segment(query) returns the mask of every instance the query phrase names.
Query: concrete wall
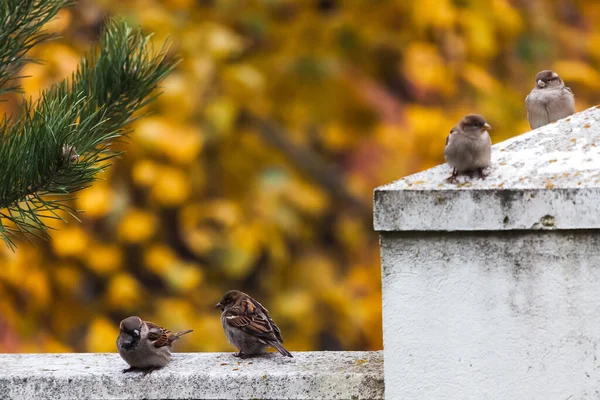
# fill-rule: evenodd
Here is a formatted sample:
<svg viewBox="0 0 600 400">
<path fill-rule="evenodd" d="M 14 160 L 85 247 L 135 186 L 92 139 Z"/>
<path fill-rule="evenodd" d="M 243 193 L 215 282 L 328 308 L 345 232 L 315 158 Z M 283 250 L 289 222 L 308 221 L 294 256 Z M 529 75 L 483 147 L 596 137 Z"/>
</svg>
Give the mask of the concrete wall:
<svg viewBox="0 0 600 400">
<path fill-rule="evenodd" d="M 596 232 L 582 231 L 552 231 L 541 234 L 534 232 L 517 232 L 422 235 L 387 233 L 382 235 L 385 372 L 387 398 L 433 399 L 576 399 L 600 397 L 600 235 Z"/>
<path fill-rule="evenodd" d="M 386 399 L 577 399 L 600 398 L 600 182 L 600 109 L 592 108 L 576 115 L 494 146 L 489 177 L 485 180 L 461 175 L 459 185 L 446 183 L 451 167 L 442 165 L 377 189 L 375 193 L 375 229 L 381 233 L 384 347 Z"/>
<path fill-rule="evenodd" d="M 240 360 L 227 353 L 175 353 L 173 362 L 163 369 L 144 376 L 139 373 L 121 373 L 122 369 L 128 366 L 115 354 L 0 354 L 0 399 L 151 399 L 366 399 L 383 400 L 383 361 L 381 352 L 296 352 L 293 359 L 274 354 L 252 359 Z"/>
</svg>

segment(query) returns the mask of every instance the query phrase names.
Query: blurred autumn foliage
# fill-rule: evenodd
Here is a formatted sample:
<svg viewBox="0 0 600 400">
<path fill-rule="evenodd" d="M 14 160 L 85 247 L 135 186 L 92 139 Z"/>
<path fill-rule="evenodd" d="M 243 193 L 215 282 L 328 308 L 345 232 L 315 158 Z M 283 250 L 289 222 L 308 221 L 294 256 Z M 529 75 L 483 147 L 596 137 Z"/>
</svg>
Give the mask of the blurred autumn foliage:
<svg viewBox="0 0 600 400">
<path fill-rule="evenodd" d="M 494 142 L 528 131 L 524 103 L 538 70 L 554 69 L 575 92 L 578 111 L 595 103 L 600 85 L 600 2 L 556 0 L 325 0 L 315 1 L 269 0 L 80 0 L 47 26 L 64 38 L 34 48 L 33 55 L 47 62 L 26 66 L 22 83 L 27 96 L 37 97 L 39 90 L 70 74 L 109 14 L 121 15 L 154 35 L 157 45 L 167 38 L 174 42 L 171 51 L 184 57 L 181 65 L 163 84 L 163 94 L 150 106 L 150 115 L 136 122 L 129 143 L 121 147 L 128 152 L 73 203 L 82 213 L 82 222 L 56 223 L 50 242 L 22 243 L 15 253 L 0 249 L 0 352 L 114 351 L 119 319 L 134 314 L 176 330 L 192 328 L 196 331 L 177 348 L 181 351 L 232 351 L 222 334 L 218 311 L 212 308 L 224 291 L 233 288 L 244 289 L 265 304 L 280 327 L 289 350 L 346 349 L 378 349 L 382 348 L 379 256 L 377 234 L 372 231 L 371 200 L 374 187 L 442 162 L 444 140 L 451 127 L 467 112 L 482 113 L 492 125 Z M 16 96 L 0 105 L 7 114 L 15 113 Z"/>
</svg>

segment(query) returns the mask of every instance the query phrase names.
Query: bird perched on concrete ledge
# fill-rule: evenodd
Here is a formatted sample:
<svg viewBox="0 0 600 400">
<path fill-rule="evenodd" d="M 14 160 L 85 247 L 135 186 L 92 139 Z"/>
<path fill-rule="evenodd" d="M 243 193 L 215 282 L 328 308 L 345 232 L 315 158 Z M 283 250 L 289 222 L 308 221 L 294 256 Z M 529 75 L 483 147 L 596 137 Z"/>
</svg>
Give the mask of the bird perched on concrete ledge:
<svg viewBox="0 0 600 400">
<path fill-rule="evenodd" d="M 528 119 L 531 129 L 535 129 L 571 115 L 575 113 L 575 106 L 574 95 L 570 88 L 566 86 L 558 74 L 550 70 L 546 70 L 539 72 L 536 76 L 536 85 L 526 98 L 526 106 Z"/>
<path fill-rule="evenodd" d="M 142 370 L 146 374 L 150 373 L 156 369 L 166 366 L 171 360 L 171 345 L 182 336 L 193 331 L 188 330 L 173 334 L 168 330 L 161 327 L 151 322 L 144 321 L 140 318 L 136 316 L 131 316 L 121 321 L 120 326 L 120 333 L 117 339 L 117 347 L 120 355 L 131 367 L 122 371 L 125 373 L 137 370 Z"/>
<path fill-rule="evenodd" d="M 245 293 L 236 290 L 232 290 L 224 294 L 222 300 L 215 306 L 222 310 L 221 320 L 226 337 L 230 344 L 236 347 L 240 351 L 233 355 L 242 359 L 250 356 L 265 353 L 268 347 L 273 347 L 279 351 L 283 356 L 293 357 L 291 353 L 282 346 L 283 341 L 280 330 L 269 315 L 267 309 L 263 307 L 260 303 Z"/>
<path fill-rule="evenodd" d="M 481 115 L 473 114 L 469 114 L 461 119 L 457 125 L 451 130 L 446 140 L 444 155 L 447 162 L 453 169 L 452 175 L 447 179 L 451 183 L 456 182 L 456 176 L 461 173 L 477 171 L 482 180 L 486 178 L 482 170 L 489 166 L 491 161 L 491 140 L 488 131 L 492 128 Z"/>
</svg>

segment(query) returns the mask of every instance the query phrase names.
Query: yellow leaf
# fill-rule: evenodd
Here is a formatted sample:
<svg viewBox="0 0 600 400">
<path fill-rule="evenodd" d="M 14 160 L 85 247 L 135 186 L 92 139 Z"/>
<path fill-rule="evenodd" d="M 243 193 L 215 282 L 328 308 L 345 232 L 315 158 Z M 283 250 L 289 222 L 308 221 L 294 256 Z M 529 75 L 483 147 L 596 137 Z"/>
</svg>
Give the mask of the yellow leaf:
<svg viewBox="0 0 600 400">
<path fill-rule="evenodd" d="M 133 165 L 132 172 L 132 178 L 135 184 L 142 187 L 151 187 L 156 180 L 157 179 L 159 166 L 151 160 L 147 159 L 143 159 L 138 161 Z"/>
<path fill-rule="evenodd" d="M 49 33 L 60 33 L 64 31 L 70 24 L 72 19 L 71 12 L 67 9 L 61 9 L 58 13 L 55 18 L 43 25 L 42 30 L 46 31 Z"/>
<path fill-rule="evenodd" d="M 491 5 L 489 13 L 496 21 L 495 25 L 499 31 L 510 36 L 514 36 L 522 32 L 524 27 L 524 23 L 517 7 L 512 5 L 508 0 L 493 0 L 490 5 Z"/>
<path fill-rule="evenodd" d="M 31 301 L 35 307 L 45 307 L 49 300 L 51 295 L 49 282 L 46 272 L 41 270 L 35 270 L 33 271 L 29 271 L 22 281 L 21 288 L 27 292 L 28 296 L 28 301 Z"/>
<path fill-rule="evenodd" d="M 189 197 L 190 193 L 190 187 L 188 184 L 188 179 L 185 173 L 178 169 L 166 166 L 158 170 L 158 176 L 152 187 L 152 196 L 160 205 L 172 207 L 179 205 Z"/>
<path fill-rule="evenodd" d="M 600 74 L 597 70 L 587 63 L 577 60 L 561 60 L 563 61 L 558 61 L 553 64 L 552 69 L 558 73 L 568 87 L 570 82 L 575 82 L 586 85 L 595 90 L 600 89 Z"/>
<path fill-rule="evenodd" d="M 76 200 L 76 207 L 79 209 L 84 210 L 86 217 L 93 218 L 100 218 L 105 216 L 111 209 L 114 204 L 113 201 L 113 193 L 109 184 L 105 181 L 97 181 L 89 188 L 81 192 Z"/>
<path fill-rule="evenodd" d="M 154 234 L 156 229 L 157 221 L 154 215 L 146 211 L 133 209 L 128 211 L 121 219 L 118 229 L 119 236 L 122 241 L 130 243 L 140 243 L 149 240 Z"/>
<path fill-rule="evenodd" d="M 483 13 L 478 13 L 469 9 L 464 9 L 461 13 L 459 20 L 465 32 L 467 43 L 468 54 L 471 58 L 479 60 L 484 59 L 488 59 L 497 53 L 497 48 L 496 41 L 494 37 L 494 32 L 493 25 L 488 19 L 488 15 Z"/>
<path fill-rule="evenodd" d="M 127 273 L 119 273 L 112 278 L 108 283 L 105 295 L 108 304 L 110 308 L 121 311 L 131 311 L 137 308 L 142 296 L 141 287 L 137 280 L 131 275 Z"/>
<path fill-rule="evenodd" d="M 54 279 L 58 284 L 63 292 L 71 292 L 75 291 L 75 289 L 80 287 L 81 275 L 79 271 L 75 266 L 71 265 L 63 265 L 59 266 L 56 266 L 53 270 Z"/>
<path fill-rule="evenodd" d="M 116 244 L 102 244 L 99 243 L 92 245 L 87 254 L 86 261 L 90 269 L 99 274 L 100 275 L 108 275 L 120 269 L 122 265 L 122 255 L 121 250 Z"/>
<path fill-rule="evenodd" d="M 411 3 L 413 10 L 413 19 L 416 26 L 422 29 L 431 26 L 439 28 L 450 28 L 454 23 L 456 15 L 453 5 L 449 0 L 422 0 Z"/>
<path fill-rule="evenodd" d="M 90 352 L 113 352 L 117 351 L 116 346 L 116 339 L 119 333 L 118 327 L 106 318 L 101 316 L 99 316 L 94 318 L 93 322 L 90 324 L 86 338 L 86 349 Z"/>
<path fill-rule="evenodd" d="M 89 238 L 86 233 L 77 225 L 66 227 L 53 233 L 53 237 L 50 242 L 56 254 L 62 257 L 74 256 L 81 255 L 86 252 Z"/>
<path fill-rule="evenodd" d="M 172 265 L 177 261 L 177 257 L 171 248 L 163 244 L 153 244 L 148 250 L 144 252 L 144 261 L 147 268 L 154 273 L 160 276 L 164 276 L 168 272 Z"/>
<path fill-rule="evenodd" d="M 407 80 L 418 89 L 426 91 L 450 93 L 455 89 L 454 79 L 447 70 L 444 59 L 440 56 L 436 47 L 428 43 L 415 41 L 407 46 L 403 66 L 403 71 Z"/>
<path fill-rule="evenodd" d="M 485 93 L 500 93 L 502 88 L 500 83 L 485 69 L 474 63 L 467 63 L 462 70 L 462 78 L 474 87 Z"/>
<path fill-rule="evenodd" d="M 202 282 L 204 278 L 204 275 L 198 264 L 179 261 L 172 266 L 174 267 L 167 270 L 166 278 L 168 283 L 175 291 L 184 293 L 197 288 Z"/>
</svg>

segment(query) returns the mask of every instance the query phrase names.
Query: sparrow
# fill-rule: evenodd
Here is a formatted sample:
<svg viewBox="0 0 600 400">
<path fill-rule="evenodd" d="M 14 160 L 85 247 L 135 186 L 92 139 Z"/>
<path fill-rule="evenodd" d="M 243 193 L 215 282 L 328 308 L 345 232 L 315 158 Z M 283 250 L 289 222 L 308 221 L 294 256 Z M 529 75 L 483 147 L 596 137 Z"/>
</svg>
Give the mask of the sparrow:
<svg viewBox="0 0 600 400">
<path fill-rule="evenodd" d="M 536 76 L 536 85 L 526 98 L 527 117 L 532 130 L 542 126 L 566 117 L 575 113 L 575 106 L 574 95 L 570 88 L 566 86 L 558 74 L 550 70 L 546 70 L 539 72 Z"/>
<path fill-rule="evenodd" d="M 449 182 L 456 182 L 456 178 L 459 172 L 467 172 L 478 171 L 480 178 L 485 180 L 483 169 L 489 166 L 491 161 L 491 140 L 488 131 L 492 128 L 481 115 L 473 114 L 469 114 L 461 119 L 457 125 L 453 127 L 446 140 L 444 155 L 447 162 L 453 169 L 452 175 L 448 179 Z"/>
<path fill-rule="evenodd" d="M 214 307 L 222 310 L 221 320 L 226 337 L 229 343 L 238 349 L 239 352 L 233 355 L 243 359 L 250 356 L 264 353 L 268 347 L 273 347 L 279 351 L 283 356 L 293 357 L 291 353 L 282 346 L 283 341 L 280 330 L 268 314 L 268 310 L 257 301 L 245 293 L 235 290 L 231 290 L 226 293 L 218 304 Z"/>
<path fill-rule="evenodd" d="M 182 336 L 193 331 L 188 330 L 173 334 L 168 330 L 148 321 L 144 321 L 140 318 L 136 316 L 131 316 L 121 321 L 120 326 L 120 332 L 116 343 L 120 355 L 131 367 L 122 371 L 124 373 L 139 370 L 145 371 L 145 375 L 159 368 L 166 366 L 171 360 L 171 345 Z"/>
</svg>

